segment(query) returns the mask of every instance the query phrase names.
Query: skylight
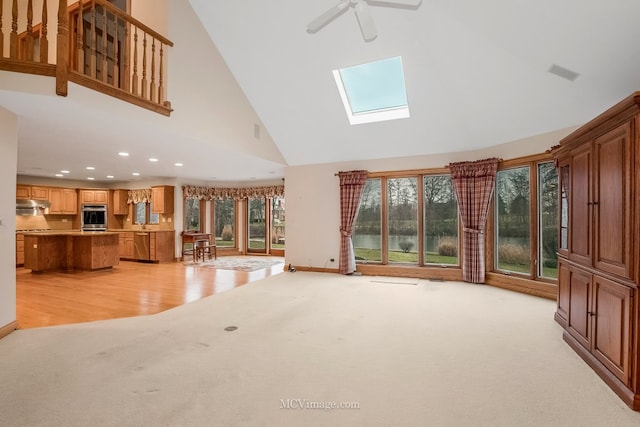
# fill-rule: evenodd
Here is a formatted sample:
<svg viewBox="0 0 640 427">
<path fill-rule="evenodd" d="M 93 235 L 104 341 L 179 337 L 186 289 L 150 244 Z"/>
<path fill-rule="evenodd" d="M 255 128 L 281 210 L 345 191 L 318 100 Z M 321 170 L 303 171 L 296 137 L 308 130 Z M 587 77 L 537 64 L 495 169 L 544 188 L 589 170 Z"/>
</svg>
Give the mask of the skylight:
<svg viewBox="0 0 640 427">
<path fill-rule="evenodd" d="M 401 57 L 398 56 L 332 71 L 349 120 L 351 125 L 404 118 L 410 117 L 409 112 Z"/>
</svg>

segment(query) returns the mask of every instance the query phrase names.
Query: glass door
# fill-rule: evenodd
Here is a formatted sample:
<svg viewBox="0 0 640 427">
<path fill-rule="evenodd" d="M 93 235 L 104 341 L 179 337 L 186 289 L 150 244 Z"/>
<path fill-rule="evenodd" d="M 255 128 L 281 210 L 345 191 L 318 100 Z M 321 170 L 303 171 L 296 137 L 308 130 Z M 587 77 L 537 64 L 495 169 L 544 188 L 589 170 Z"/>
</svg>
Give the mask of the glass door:
<svg viewBox="0 0 640 427">
<path fill-rule="evenodd" d="M 263 197 L 248 197 L 247 218 L 247 252 L 252 253 L 266 253 L 267 224 L 266 219 L 266 199 Z"/>
</svg>

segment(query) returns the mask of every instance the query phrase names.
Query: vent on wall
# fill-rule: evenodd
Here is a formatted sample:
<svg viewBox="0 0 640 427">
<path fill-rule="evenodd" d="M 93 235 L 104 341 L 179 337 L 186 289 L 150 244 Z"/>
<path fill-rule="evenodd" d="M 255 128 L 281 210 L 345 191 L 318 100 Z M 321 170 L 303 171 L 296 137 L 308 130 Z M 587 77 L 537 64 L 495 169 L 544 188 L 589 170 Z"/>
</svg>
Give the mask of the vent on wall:
<svg viewBox="0 0 640 427">
<path fill-rule="evenodd" d="M 580 74 L 576 72 L 560 66 L 555 64 L 552 64 L 548 71 L 549 72 L 558 76 L 565 79 L 573 82 L 578 78 Z"/>
<path fill-rule="evenodd" d="M 254 138 L 256 139 L 260 139 L 260 125 L 256 124 L 254 124 Z"/>
</svg>

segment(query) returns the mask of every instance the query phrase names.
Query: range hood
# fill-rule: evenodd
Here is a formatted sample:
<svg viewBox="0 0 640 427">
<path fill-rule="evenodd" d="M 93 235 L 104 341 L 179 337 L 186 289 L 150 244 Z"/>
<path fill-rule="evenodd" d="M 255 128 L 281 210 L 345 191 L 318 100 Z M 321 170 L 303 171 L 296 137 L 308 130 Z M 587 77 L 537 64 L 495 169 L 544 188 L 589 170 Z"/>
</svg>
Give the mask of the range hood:
<svg viewBox="0 0 640 427">
<path fill-rule="evenodd" d="M 50 207 L 49 201 L 43 200 L 20 199 L 16 199 L 16 215 L 31 215 L 29 216 L 44 215 L 44 210 Z"/>
</svg>

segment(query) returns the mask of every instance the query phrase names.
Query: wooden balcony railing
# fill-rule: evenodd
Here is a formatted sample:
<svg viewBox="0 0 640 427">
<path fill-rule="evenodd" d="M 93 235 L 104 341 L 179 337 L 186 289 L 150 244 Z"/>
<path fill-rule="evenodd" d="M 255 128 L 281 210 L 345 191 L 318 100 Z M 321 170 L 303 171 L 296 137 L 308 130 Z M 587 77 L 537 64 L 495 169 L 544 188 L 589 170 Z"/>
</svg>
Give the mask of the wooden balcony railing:
<svg viewBox="0 0 640 427">
<path fill-rule="evenodd" d="M 82 0 L 67 6 L 67 0 L 58 0 L 57 31 L 54 50 L 50 45 L 49 37 L 47 0 L 42 1 L 42 9 L 36 12 L 34 20 L 33 0 L 0 0 L 0 70 L 29 73 L 56 77 L 56 94 L 66 96 L 69 81 L 168 116 L 172 110 L 170 102 L 166 100 L 166 86 L 167 50 L 174 43 L 105 0 Z M 10 2 L 11 6 L 10 20 L 4 12 Z M 9 33 L 4 24 L 11 22 Z"/>
</svg>

